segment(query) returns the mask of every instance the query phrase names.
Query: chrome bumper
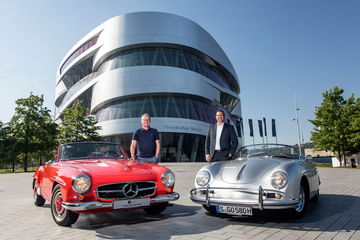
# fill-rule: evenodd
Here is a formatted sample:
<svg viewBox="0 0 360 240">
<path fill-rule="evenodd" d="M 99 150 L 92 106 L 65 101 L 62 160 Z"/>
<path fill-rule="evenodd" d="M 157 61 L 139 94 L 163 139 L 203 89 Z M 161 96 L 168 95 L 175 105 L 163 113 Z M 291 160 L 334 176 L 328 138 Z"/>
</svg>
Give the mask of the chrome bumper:
<svg viewBox="0 0 360 240">
<path fill-rule="evenodd" d="M 294 208 L 298 205 L 299 201 L 297 200 L 268 199 L 264 199 L 264 196 L 266 196 L 266 191 L 260 186 L 257 192 L 246 189 L 238 189 L 228 188 L 241 192 L 259 195 L 257 200 L 238 199 L 224 198 L 220 198 L 210 197 L 210 194 L 214 192 L 214 188 L 207 187 L 205 188 L 195 188 L 190 191 L 190 198 L 193 202 L 198 203 L 209 206 L 223 205 L 227 205 L 249 207 L 262 210 L 267 209 L 287 209 Z M 195 194 L 199 190 L 205 191 L 205 194 Z M 227 189 L 225 188 L 215 188 L 218 189 Z"/>
<path fill-rule="evenodd" d="M 94 201 L 94 202 L 74 203 L 62 202 L 62 206 L 66 209 L 73 211 L 81 211 L 97 209 L 106 208 L 113 208 L 113 206 L 114 202 L 104 202 Z M 179 194 L 174 192 L 174 193 L 166 195 L 160 195 L 153 198 L 150 198 L 150 204 L 158 203 L 162 203 L 172 201 L 174 201 L 178 199 L 180 195 Z"/>
</svg>

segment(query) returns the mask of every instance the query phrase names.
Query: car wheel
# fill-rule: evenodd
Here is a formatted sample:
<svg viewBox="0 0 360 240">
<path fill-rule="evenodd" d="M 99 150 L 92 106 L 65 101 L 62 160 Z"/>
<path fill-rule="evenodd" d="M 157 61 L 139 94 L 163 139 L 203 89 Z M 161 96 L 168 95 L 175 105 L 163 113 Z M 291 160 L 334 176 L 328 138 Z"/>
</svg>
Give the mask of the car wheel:
<svg viewBox="0 0 360 240">
<path fill-rule="evenodd" d="M 216 208 L 217 207 L 213 206 L 202 205 L 205 210 L 212 214 L 217 214 Z"/>
<path fill-rule="evenodd" d="M 165 210 L 167 208 L 168 204 L 167 202 L 165 203 L 164 203 L 150 207 L 146 208 L 144 208 L 144 211 L 148 214 L 155 215 L 159 214 Z"/>
<path fill-rule="evenodd" d="M 34 187 L 33 192 L 33 201 L 36 206 L 43 206 L 45 204 L 45 200 L 42 196 L 37 193 L 37 189 L 38 188 Z"/>
<path fill-rule="evenodd" d="M 77 221 L 79 214 L 70 211 L 66 209 L 62 206 L 62 196 L 61 192 L 60 185 L 56 185 L 53 191 L 53 192 L 51 200 L 51 210 L 53 218 L 56 223 L 61 226 L 69 226 Z"/>
<path fill-rule="evenodd" d="M 303 181 L 302 181 L 300 186 L 299 193 L 299 202 L 295 208 L 291 210 L 291 216 L 294 218 L 299 218 L 303 216 L 307 208 L 309 199 L 309 195 L 307 190 L 307 186 L 305 182 Z"/>
</svg>

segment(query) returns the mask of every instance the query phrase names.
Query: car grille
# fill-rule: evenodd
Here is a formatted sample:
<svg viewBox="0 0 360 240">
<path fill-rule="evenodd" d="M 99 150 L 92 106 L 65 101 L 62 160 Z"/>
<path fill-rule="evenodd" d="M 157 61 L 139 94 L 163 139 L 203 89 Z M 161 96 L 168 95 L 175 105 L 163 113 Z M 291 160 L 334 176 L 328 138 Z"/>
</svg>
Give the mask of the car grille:
<svg viewBox="0 0 360 240">
<path fill-rule="evenodd" d="M 123 182 L 119 183 L 109 184 L 106 185 L 98 186 L 96 192 L 99 198 L 106 199 L 127 199 L 137 197 L 144 197 L 149 196 L 154 194 L 157 188 L 155 182 Z"/>
</svg>

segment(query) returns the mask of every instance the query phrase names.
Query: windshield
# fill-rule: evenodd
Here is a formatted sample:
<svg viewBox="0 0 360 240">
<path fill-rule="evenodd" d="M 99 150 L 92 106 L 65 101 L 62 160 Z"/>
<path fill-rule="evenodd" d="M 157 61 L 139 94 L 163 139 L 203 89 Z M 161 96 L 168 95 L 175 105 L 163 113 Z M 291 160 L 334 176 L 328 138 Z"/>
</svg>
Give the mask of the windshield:
<svg viewBox="0 0 360 240">
<path fill-rule="evenodd" d="M 99 142 L 77 142 L 75 143 L 69 143 L 62 145 L 60 153 L 60 160 L 69 160 L 89 158 L 124 158 L 123 152 L 122 152 L 120 144 L 113 143 Z"/>
<path fill-rule="evenodd" d="M 275 157 L 293 159 L 299 159 L 299 156 L 297 150 L 293 147 L 287 145 L 277 144 L 256 144 L 254 145 L 244 146 L 238 150 L 235 156 L 237 158 L 242 158 L 263 157 L 270 157 L 274 158 Z"/>
</svg>

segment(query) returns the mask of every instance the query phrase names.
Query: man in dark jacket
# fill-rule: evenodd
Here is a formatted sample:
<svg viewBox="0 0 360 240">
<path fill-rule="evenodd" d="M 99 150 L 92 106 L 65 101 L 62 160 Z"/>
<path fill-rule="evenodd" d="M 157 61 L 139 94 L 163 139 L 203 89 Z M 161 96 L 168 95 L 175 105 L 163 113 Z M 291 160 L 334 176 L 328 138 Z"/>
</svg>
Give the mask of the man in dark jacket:
<svg viewBox="0 0 360 240">
<path fill-rule="evenodd" d="M 216 115 L 217 124 L 210 125 L 208 134 L 206 138 L 205 145 L 205 155 L 206 161 L 211 162 L 229 160 L 232 158 L 237 148 L 238 144 L 237 136 L 235 131 L 232 125 L 224 123 L 224 119 L 225 115 L 223 110 L 217 110 Z"/>
</svg>

